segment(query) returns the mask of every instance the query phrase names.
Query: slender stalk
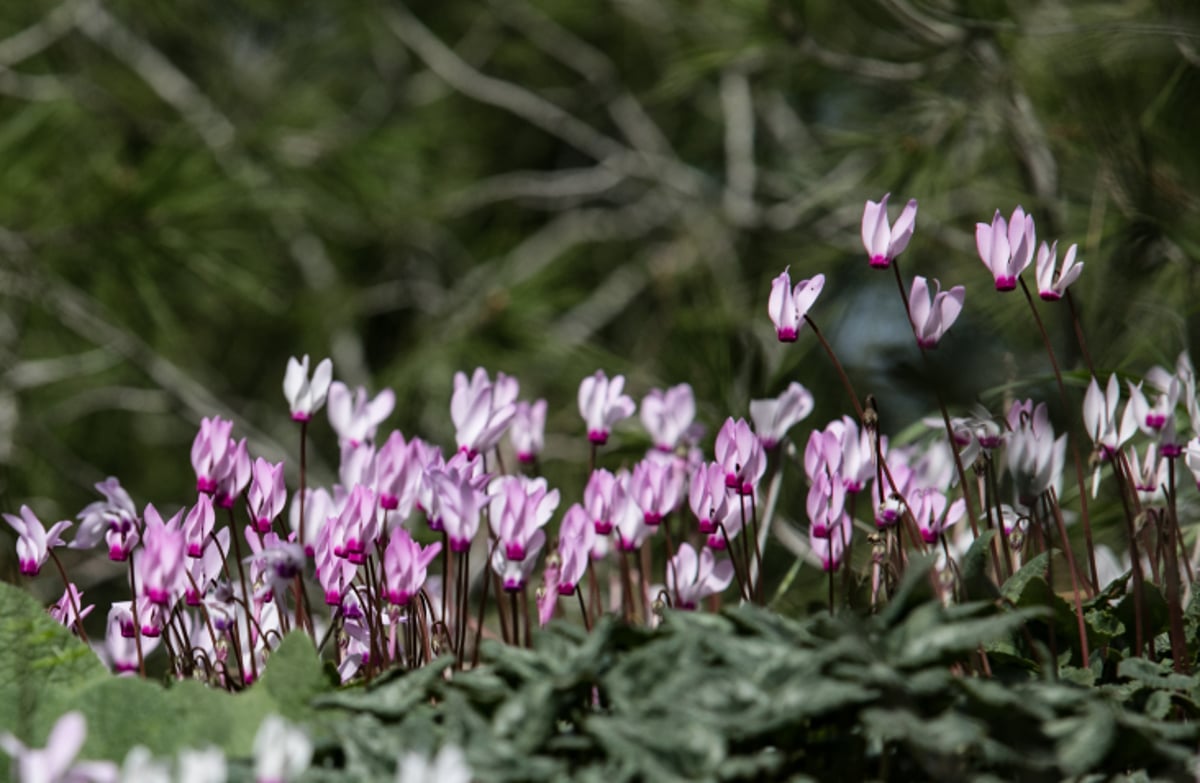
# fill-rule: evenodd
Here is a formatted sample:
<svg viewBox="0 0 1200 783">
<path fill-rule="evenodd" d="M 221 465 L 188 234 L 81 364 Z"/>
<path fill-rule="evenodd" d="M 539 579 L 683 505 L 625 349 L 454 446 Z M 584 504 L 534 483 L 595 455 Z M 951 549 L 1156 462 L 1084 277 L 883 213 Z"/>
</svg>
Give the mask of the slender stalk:
<svg viewBox="0 0 1200 783">
<path fill-rule="evenodd" d="M 127 556 L 131 593 L 131 611 L 133 616 L 135 645 L 137 655 L 140 677 L 145 678 L 145 671 L 143 650 L 141 641 L 142 631 L 137 607 L 138 601 L 135 572 L 132 551 Z"/>
<path fill-rule="evenodd" d="M 726 551 L 730 551 L 730 562 L 733 564 L 735 576 L 739 587 L 739 594 L 742 599 L 746 601 L 746 584 L 737 561 L 737 558 L 732 556 L 733 552 L 728 533 L 723 522 L 716 522 L 717 526 L 723 537 L 726 547 Z"/>
<path fill-rule="evenodd" d="M 996 513 L 1007 574 L 1005 581 L 1015 572 L 1013 554 L 1007 528 L 1000 503 L 998 484 L 994 463 L 989 461 L 987 468 L 988 489 L 989 495 L 996 505 Z"/>
<path fill-rule="evenodd" d="M 1086 669 L 1090 663 L 1090 653 L 1086 625 L 1084 618 L 1081 599 L 1078 569 L 1068 539 L 1064 520 L 1053 487 L 1042 497 L 1047 512 L 1051 514 L 1056 522 L 1061 546 L 1067 558 L 1071 577 L 1073 598 L 1081 647 L 1082 665 Z"/>
<path fill-rule="evenodd" d="M 807 314 L 803 317 L 811 328 L 832 362 L 836 371 L 853 406 L 859 420 L 863 420 L 864 410 L 843 367 L 829 344 L 811 317 Z"/>
<path fill-rule="evenodd" d="M 1079 347 L 1086 363 L 1093 376 L 1096 375 L 1095 369 L 1083 332 L 1081 323 L 1075 306 L 1073 297 L 1069 288 L 1065 293 L 1065 297 L 1070 311 Z"/>
<path fill-rule="evenodd" d="M 532 649 L 532 627 L 530 603 L 528 599 L 527 588 L 523 585 L 520 591 L 521 602 L 524 612 L 524 645 L 526 649 Z"/>
<path fill-rule="evenodd" d="M 591 624 L 587 610 L 584 601 L 582 591 L 578 583 L 575 588 L 575 593 L 578 599 L 580 610 L 585 626 L 586 631 L 590 632 L 591 628 Z"/>
<path fill-rule="evenodd" d="M 1167 492 L 1168 506 L 1167 513 L 1161 516 L 1161 524 L 1166 528 L 1161 535 L 1167 542 L 1164 547 L 1166 558 L 1166 586 L 1169 620 L 1170 638 L 1174 670 L 1179 673 L 1188 673 L 1189 663 L 1183 617 L 1183 609 L 1181 597 L 1180 571 L 1175 543 L 1176 537 L 1175 530 L 1178 526 L 1175 497 L 1175 460 L 1168 457 L 1168 488 Z"/>
<path fill-rule="evenodd" d="M 478 665 L 482 633 L 484 622 L 485 609 L 487 602 L 489 585 L 492 580 L 484 578 L 483 592 L 479 607 L 478 615 L 478 619 L 471 665 L 475 669 Z M 490 571 L 490 564 L 492 563 L 497 547 L 501 541 L 497 537 L 492 546 L 487 559 L 485 569 Z"/>
<path fill-rule="evenodd" d="M 1090 583 L 1093 595 L 1099 592 L 1098 575 L 1095 557 L 1095 550 L 1088 507 L 1087 492 L 1080 455 L 1074 439 L 1070 439 L 1072 453 L 1080 500 L 1081 517 L 1088 557 Z M 1029 289 L 1023 277 L 1019 277 L 1019 282 L 1041 336 L 1055 376 L 1063 409 L 1070 410 L 1065 387 L 1059 365 L 1049 337 Z"/>
<path fill-rule="evenodd" d="M 1142 658 L 1144 649 L 1143 612 L 1144 605 L 1143 588 L 1144 575 L 1141 566 L 1141 561 L 1133 513 L 1129 501 L 1123 455 L 1118 452 L 1111 459 L 1113 471 L 1117 479 L 1119 494 L 1123 505 L 1127 536 L 1129 541 L 1132 565 L 1135 611 L 1135 647 L 1137 656 Z"/>
<path fill-rule="evenodd" d="M 240 548 L 240 537 L 237 529 L 232 507 L 228 508 L 230 535 L 233 545 L 235 560 L 242 589 L 243 600 L 250 595 Z M 257 681 L 257 666 L 253 654 L 251 653 L 252 678 Z M 247 610 L 247 639 L 251 636 L 249 624 L 249 613 Z M 222 559 L 226 558 L 226 553 L 221 551 Z M 243 671 L 243 687 L 246 684 Z M 217 545 L 220 551 L 220 544 L 218 540 Z"/>
</svg>

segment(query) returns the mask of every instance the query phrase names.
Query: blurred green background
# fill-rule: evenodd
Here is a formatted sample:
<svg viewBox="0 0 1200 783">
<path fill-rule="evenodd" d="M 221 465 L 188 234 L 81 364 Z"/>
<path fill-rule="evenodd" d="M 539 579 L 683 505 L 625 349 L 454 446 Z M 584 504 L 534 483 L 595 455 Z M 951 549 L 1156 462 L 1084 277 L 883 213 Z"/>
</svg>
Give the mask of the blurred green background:
<svg viewBox="0 0 1200 783">
<path fill-rule="evenodd" d="M 1038 220 L 1039 237 L 1079 244 L 1086 271 L 1074 290 L 1097 365 L 1140 372 L 1195 342 L 1200 244 L 1200 3 L 1179 1 L 804 0 L 465 0 L 459 3 L 85 0 L 10 0 L 0 8 L 0 507 L 9 512 L 28 501 L 46 521 L 72 515 L 93 498 L 92 483 L 116 474 L 137 500 L 174 508 L 194 498 L 188 448 L 201 416 L 231 415 L 259 452 L 277 459 L 295 452 L 297 434 L 279 389 L 289 355 L 332 356 L 338 379 L 397 390 L 398 407 L 386 426 L 451 444 L 448 404 L 454 371 L 481 365 L 518 376 L 524 397 L 551 400 L 546 470 L 573 501 L 587 458 L 574 396 L 580 379 L 598 368 L 628 375 L 631 394 L 685 381 L 694 385 L 708 431 L 796 379 L 815 391 L 818 408 L 804 430 L 851 411 L 827 360 L 808 333 L 792 347 L 777 344 L 765 308 L 770 280 L 789 264 L 794 280 L 823 271 L 829 280 L 813 314 L 835 345 L 861 394 L 876 393 L 890 433 L 934 411 L 933 382 L 960 408 L 1013 380 L 1019 393 L 1053 400 L 1048 364 L 1024 301 L 995 293 L 974 249 L 974 224 L 1022 203 Z M 910 196 L 921 201 L 916 231 L 902 269 L 967 286 L 967 309 L 926 370 L 914 349 L 891 274 L 869 271 L 858 234 L 863 202 L 891 191 L 895 213 Z M 1064 307 L 1041 308 L 1067 369 L 1082 366 Z M 337 453 L 323 423 L 313 464 L 318 480 L 331 480 Z M 633 458 L 646 443 L 632 435 L 618 439 Z"/>
</svg>

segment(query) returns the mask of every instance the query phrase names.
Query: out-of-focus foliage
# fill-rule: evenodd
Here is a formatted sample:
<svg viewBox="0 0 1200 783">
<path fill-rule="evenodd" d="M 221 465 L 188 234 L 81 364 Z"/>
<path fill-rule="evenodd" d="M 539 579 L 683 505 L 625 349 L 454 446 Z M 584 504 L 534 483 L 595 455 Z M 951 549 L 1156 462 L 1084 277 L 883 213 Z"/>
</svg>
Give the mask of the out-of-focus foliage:
<svg viewBox="0 0 1200 783">
<path fill-rule="evenodd" d="M 289 354 L 332 355 L 340 379 L 397 389 L 396 428 L 445 441 L 452 371 L 481 364 L 519 376 L 524 394 L 552 400 L 546 468 L 553 483 L 579 482 L 583 449 L 573 395 L 579 378 L 600 366 L 630 375 L 632 389 L 691 381 L 710 426 L 795 378 L 816 390 L 819 421 L 849 409 L 811 338 L 782 350 L 765 319 L 766 283 L 783 268 L 830 276 L 815 315 L 840 351 L 861 391 L 879 394 L 886 428 L 896 432 L 932 404 L 916 391 L 933 379 L 960 403 L 1011 379 L 1046 379 L 1048 370 L 1021 302 L 994 293 L 973 248 L 973 224 L 1020 202 L 1036 216 L 1041 236 L 1079 243 L 1087 268 L 1076 293 L 1098 365 L 1169 363 L 1192 336 L 1198 236 L 1194 107 L 1200 103 L 1200 27 L 1193 2 L 989 2 L 929 0 L 727 2 L 474 0 L 462 3 L 135 2 L 131 0 L 21 0 L 0 4 L 0 501 L 7 511 L 28 500 L 46 519 L 73 515 L 90 497 L 90 483 L 116 473 L 140 502 L 189 503 L 192 491 L 185 453 L 201 415 L 232 414 L 260 454 L 294 454 L 296 437 L 278 390 Z M 904 269 L 968 285 L 967 313 L 941 348 L 932 379 L 917 358 L 889 277 L 868 271 L 858 238 L 862 202 L 886 192 L 922 203 Z M 1046 314 L 1068 367 L 1076 362 L 1063 308 Z"/>
<path fill-rule="evenodd" d="M 293 635 L 273 654 L 261 682 L 234 696 L 185 681 L 166 689 L 136 678 L 122 679 L 85 665 L 88 652 L 19 590 L 0 586 L 5 672 L 22 672 L 7 688 L 0 724 L 28 742 L 39 742 L 66 703 L 89 717 L 85 758 L 119 760 L 137 743 L 164 757 L 181 747 L 216 744 L 234 760 L 230 780 L 250 780 L 249 741 L 264 711 L 277 711 L 306 728 L 317 748 L 305 781 L 391 780 L 399 757 L 450 743 L 462 747 L 478 781 L 793 780 L 1073 780 L 1182 778 L 1195 756 L 1200 679 L 1138 657 L 1121 660 L 1120 641 L 1088 670 L 1061 665 L 1057 679 L 1030 659 L 1045 657 L 1046 609 L 1004 609 L 982 600 L 945 608 L 932 598 L 925 564 L 916 564 L 893 602 L 876 617 L 819 614 L 799 622 L 751 605 L 715 614 L 670 612 L 656 630 L 627 627 L 606 616 L 589 635 L 576 625 L 557 624 L 537 635 L 534 650 L 489 643 L 481 667 L 448 676 L 451 658 L 362 687 L 333 690 L 305 637 Z"/>
</svg>

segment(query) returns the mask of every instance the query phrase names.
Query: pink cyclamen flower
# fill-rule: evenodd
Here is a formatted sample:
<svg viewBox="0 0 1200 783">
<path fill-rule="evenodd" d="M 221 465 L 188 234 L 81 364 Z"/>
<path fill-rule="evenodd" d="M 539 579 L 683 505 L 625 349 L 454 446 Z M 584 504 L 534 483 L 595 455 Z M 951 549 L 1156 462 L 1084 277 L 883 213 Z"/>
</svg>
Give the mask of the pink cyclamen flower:
<svg viewBox="0 0 1200 783">
<path fill-rule="evenodd" d="M 493 554 L 491 565 L 496 574 L 501 577 L 503 589 L 507 592 L 514 592 L 519 591 L 525 587 L 535 568 L 540 553 L 545 544 L 545 534 L 543 530 L 537 528 L 526 542 L 523 553 L 525 558 L 509 558 L 502 547 L 496 547 Z"/>
<path fill-rule="evenodd" d="M 437 512 L 448 538 L 450 550 L 456 553 L 467 551 L 480 526 L 482 509 L 487 500 L 487 496 L 472 477 L 465 471 L 456 470 L 447 466 L 447 470 L 430 470 L 427 475 L 432 483 L 436 497 Z"/>
<path fill-rule="evenodd" d="M 573 504 L 567 511 L 560 526 L 558 550 L 560 565 L 557 584 L 557 590 L 560 595 L 568 595 L 573 593 L 586 571 L 597 535 L 589 514 L 580 504 Z"/>
<path fill-rule="evenodd" d="M 533 464 L 544 447 L 544 436 L 547 408 L 546 399 L 540 399 L 532 403 L 521 401 L 516 404 L 516 410 L 509 429 L 510 441 L 519 461 L 524 464 Z"/>
<path fill-rule="evenodd" d="M 923 540 L 928 544 L 936 543 L 946 530 L 961 520 L 965 513 L 965 501 L 962 497 L 949 504 L 945 495 L 933 487 L 912 492 L 910 499 L 913 515 Z"/>
<path fill-rule="evenodd" d="M 63 625 L 69 628 L 73 626 L 79 621 L 91 614 L 96 606 L 90 604 L 85 606 L 83 602 L 83 592 L 73 583 L 69 583 L 61 598 L 50 607 L 48 611 L 49 615 Z"/>
<path fill-rule="evenodd" d="M 579 411 L 586 423 L 589 442 L 598 445 L 604 445 L 607 441 L 612 427 L 618 422 L 632 416 L 636 409 L 636 405 L 630 396 L 623 394 L 625 379 L 623 375 L 617 375 L 610 380 L 603 371 L 597 370 L 595 374 L 584 378 L 580 385 L 578 396 Z"/>
<path fill-rule="evenodd" d="M 213 494 L 215 506 L 228 509 L 233 507 L 237 499 L 246 488 L 252 477 L 252 465 L 247 448 L 245 437 L 236 442 L 231 439 L 229 448 L 231 452 L 228 456 L 229 463 L 228 468 L 223 477 L 218 480 L 216 488 Z"/>
<path fill-rule="evenodd" d="M 825 283 L 824 274 L 818 274 L 811 278 L 801 281 L 792 288 L 788 267 L 785 271 L 773 280 L 768 303 L 768 313 L 776 328 L 778 340 L 782 342 L 793 342 L 797 339 L 801 323 L 821 292 Z"/>
<path fill-rule="evenodd" d="M 846 552 L 850 544 L 853 527 L 848 514 L 842 514 L 837 527 L 827 536 L 818 536 L 810 529 L 809 543 L 812 554 L 818 561 L 825 572 L 836 571 L 844 560 Z"/>
<path fill-rule="evenodd" d="M 253 477 L 248 494 L 250 510 L 259 533 L 269 532 L 273 521 L 283 510 L 287 500 L 287 493 L 283 474 L 284 462 L 273 464 L 260 457 L 253 464 Z"/>
<path fill-rule="evenodd" d="M 424 547 L 417 543 L 405 529 L 397 528 L 393 533 L 383 556 L 385 578 L 384 583 L 384 594 L 391 605 L 406 606 L 411 599 L 419 593 L 427 578 L 427 568 L 433 560 L 442 550 L 442 542 L 436 542 Z"/>
<path fill-rule="evenodd" d="M 215 523 L 215 516 L 212 497 L 206 494 L 201 494 L 196 504 L 189 512 L 185 520 L 183 529 L 187 545 L 187 555 L 192 558 L 200 558 L 203 554 L 206 543 L 213 531 Z"/>
<path fill-rule="evenodd" d="M 750 494 L 766 471 L 766 457 L 760 442 L 744 419 L 734 420 L 731 416 L 726 421 L 717 435 L 714 452 L 717 461 L 722 464 L 726 472 L 726 486 L 744 495 Z"/>
<path fill-rule="evenodd" d="M 734 572 L 732 561 L 726 560 L 717 561 L 712 550 L 706 547 L 698 552 L 687 542 L 681 544 L 676 554 L 668 561 L 666 569 L 666 585 L 668 593 L 672 598 L 674 608 L 693 611 L 704 598 L 723 592 L 733 580 Z"/>
<path fill-rule="evenodd" d="M 726 473 L 722 464 L 713 462 L 700 465 L 693 472 L 689 488 L 689 505 L 698 522 L 699 532 L 706 535 L 717 534 L 718 525 L 723 524 L 731 512 L 728 500 L 728 489 L 726 485 Z"/>
<path fill-rule="evenodd" d="M 549 490 L 544 478 L 531 479 L 523 476 L 504 476 L 495 480 L 490 487 L 489 521 L 495 537 L 499 539 L 506 558 L 510 560 L 525 560 L 528 545 L 537 531 L 545 527 L 559 504 L 560 496 L 558 490 Z"/>
<path fill-rule="evenodd" d="M 923 349 L 931 349 L 936 347 L 941 338 L 958 317 L 963 307 L 965 296 L 965 287 L 956 286 L 948 291 L 940 291 L 940 281 L 934 279 L 935 291 L 931 300 L 926 278 L 921 276 L 915 276 L 912 284 L 910 296 L 910 318 L 918 344 Z"/>
<path fill-rule="evenodd" d="M 645 524 L 652 526 L 658 526 L 666 516 L 678 506 L 682 498 L 685 476 L 682 464 L 651 459 L 646 459 L 635 465 L 628 484 L 628 490 L 634 501 L 641 510 Z"/>
<path fill-rule="evenodd" d="M 751 400 L 749 407 L 751 420 L 764 449 L 771 450 L 778 446 L 790 428 L 808 416 L 814 408 L 814 400 L 812 395 L 803 385 L 793 381 L 779 397 L 773 399 Z"/>
<path fill-rule="evenodd" d="M 688 384 L 684 383 L 665 390 L 651 389 L 642 400 L 640 411 L 641 421 L 654 442 L 655 448 L 664 452 L 673 451 L 693 423 L 696 411 L 693 388 Z"/>
<path fill-rule="evenodd" d="M 135 553 L 134 567 L 138 575 L 138 593 L 151 602 L 163 607 L 170 606 L 178 596 L 182 595 L 187 584 L 186 540 L 181 526 L 182 510 L 165 522 L 152 504 L 147 504 L 144 513 L 145 525 L 142 548 Z"/>
<path fill-rule="evenodd" d="M 592 472 L 584 491 L 584 505 L 594 525 L 594 530 L 598 536 L 607 536 L 612 530 L 614 523 L 612 514 L 614 489 L 617 483 L 616 478 L 609 470 L 598 468 Z"/>
<path fill-rule="evenodd" d="M 3 517 L 18 535 L 16 547 L 20 572 L 27 576 L 36 576 L 49 557 L 49 548 L 66 545 L 60 534 L 71 526 L 72 522 L 65 520 L 56 523 L 47 530 L 30 508 L 26 505 L 22 505 L 19 511 L 19 516 L 5 513 Z"/>
<path fill-rule="evenodd" d="M 105 500 L 92 502 L 77 515 L 79 523 L 74 539 L 68 546 L 72 549 L 89 549 L 95 546 L 101 541 L 112 526 L 126 524 L 132 528 L 138 517 L 137 511 L 127 491 L 122 488 L 117 478 L 109 476 L 105 481 L 97 483 L 94 488 L 105 496 Z"/>
<path fill-rule="evenodd" d="M 976 227 L 976 239 L 977 249 L 983 262 L 993 274 L 996 291 L 1010 291 L 1016 289 L 1018 276 L 1032 262 L 1036 239 L 1034 223 L 1032 217 L 1025 214 L 1019 205 L 1014 211 L 1010 221 L 1006 221 L 997 209 L 991 224 L 978 223 Z"/>
<path fill-rule="evenodd" d="M 193 441 L 191 449 L 191 460 L 196 476 L 196 491 L 210 494 L 216 491 L 219 483 L 230 468 L 232 421 L 224 420 L 218 417 L 202 418 L 200 429 Z"/>
<path fill-rule="evenodd" d="M 12 769 L 13 779 L 22 783 L 58 783 L 90 781 L 115 781 L 118 777 L 117 765 L 111 762 L 74 762 L 85 742 L 87 733 L 86 721 L 81 713 L 73 711 L 65 714 L 58 720 L 50 732 L 44 749 L 29 748 L 8 731 L 0 735 L 0 747 L 13 758 Z"/>
<path fill-rule="evenodd" d="M 1078 279 L 1083 270 L 1084 263 L 1075 263 L 1077 244 L 1072 244 L 1065 254 L 1060 273 L 1055 277 L 1057 262 L 1057 241 L 1050 245 L 1042 242 L 1037 253 L 1036 262 L 1036 274 L 1039 290 L 1039 296 L 1045 301 L 1056 301 L 1062 298 L 1067 288 Z"/>
<path fill-rule="evenodd" d="M 516 379 L 499 372 L 493 384 L 484 368 L 476 368 L 469 381 L 465 373 L 457 372 L 454 378 L 454 389 L 450 405 L 451 418 L 456 428 L 456 441 L 459 449 L 473 456 L 479 453 L 485 453 L 496 447 L 509 427 L 516 412 L 516 400 L 519 393 L 519 386 Z"/>
<path fill-rule="evenodd" d="M 332 361 L 327 358 L 318 363 L 309 380 L 309 357 L 306 353 L 300 361 L 293 357 L 289 359 L 283 383 L 283 392 L 290 406 L 291 416 L 294 421 L 307 422 L 325 403 L 332 380 Z"/>
<path fill-rule="evenodd" d="M 907 246 L 913 233 L 918 204 L 915 198 L 909 201 L 893 225 L 889 226 L 887 215 L 887 202 L 890 194 L 886 194 L 879 203 L 867 200 L 864 210 L 862 222 L 862 239 L 869 256 L 869 263 L 872 268 L 883 269 L 887 268 L 892 260 L 901 254 Z"/>
<path fill-rule="evenodd" d="M 393 411 L 395 403 L 395 393 L 390 389 L 383 389 L 373 399 L 369 398 L 366 388 L 360 386 L 352 392 L 347 386 L 339 381 L 333 381 L 328 388 L 327 411 L 331 426 L 338 435 L 339 441 L 356 443 L 373 442 L 377 428 Z"/>
</svg>

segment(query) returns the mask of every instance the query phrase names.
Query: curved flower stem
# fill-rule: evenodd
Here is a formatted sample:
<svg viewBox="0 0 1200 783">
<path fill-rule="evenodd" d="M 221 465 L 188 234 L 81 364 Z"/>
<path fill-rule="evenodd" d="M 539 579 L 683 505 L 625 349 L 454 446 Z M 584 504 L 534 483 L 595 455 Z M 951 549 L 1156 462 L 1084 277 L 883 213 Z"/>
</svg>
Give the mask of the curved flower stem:
<svg viewBox="0 0 1200 783">
<path fill-rule="evenodd" d="M 746 583 L 738 563 L 737 558 L 732 556 L 733 552 L 728 533 L 723 523 L 719 521 L 715 523 L 720 531 L 725 542 L 725 548 L 730 554 L 730 560 L 733 565 L 736 579 L 739 586 L 739 595 L 745 601 L 747 597 L 746 588 Z"/>
<path fill-rule="evenodd" d="M 1061 544 L 1068 561 L 1072 585 L 1072 590 L 1080 642 L 1083 668 L 1087 668 L 1090 663 L 1090 655 L 1086 624 L 1084 618 L 1080 593 L 1078 568 L 1070 546 L 1061 509 L 1054 488 L 1050 487 L 1047 493 L 1042 498 L 1047 511 L 1056 522 Z"/>
<path fill-rule="evenodd" d="M 233 510 L 228 508 L 230 531 L 236 563 L 242 588 L 243 602 L 250 595 L 244 569 L 240 547 L 240 537 L 236 525 Z M 251 673 L 254 680 L 258 680 L 257 664 L 255 656 L 251 653 Z M 250 615 L 247 610 L 247 639 L 251 636 L 250 625 Z M 246 685 L 243 672 L 243 686 Z M 226 553 L 222 552 L 222 557 L 226 558 Z M 220 546 L 218 541 L 218 550 Z"/>
<path fill-rule="evenodd" d="M 804 318 L 825 350 L 842 382 L 845 390 L 853 406 L 859 420 L 862 420 L 864 413 L 862 406 L 844 369 L 832 348 L 823 335 L 812 318 L 806 313 Z"/>
<path fill-rule="evenodd" d="M 976 515 L 973 502 L 968 491 L 968 484 L 965 471 L 946 405 L 939 386 L 935 382 L 933 386 L 953 456 L 960 486 L 972 528 L 976 528 Z M 893 259 L 893 265 L 898 291 L 904 305 L 906 315 L 911 327 L 912 321 L 910 303 L 903 284 L 898 259 Z M 925 363 L 927 371 L 932 376 L 932 363 L 929 358 L 927 349 L 917 339 L 914 331 L 914 339 Z"/>
<path fill-rule="evenodd" d="M 590 632 L 591 628 L 591 624 L 585 604 L 580 586 L 576 583 L 575 592 L 578 599 L 580 609 L 585 626 L 586 631 Z"/>
<path fill-rule="evenodd" d="M 1074 439 L 1070 439 L 1071 447 L 1080 499 L 1081 515 L 1088 557 L 1090 583 L 1092 594 L 1099 593 L 1099 588 L 1093 539 L 1088 508 L 1087 494 L 1080 455 Z M 1025 296 L 1041 336 L 1054 373 L 1064 411 L 1070 410 L 1066 392 L 1058 362 L 1044 325 L 1027 284 L 1023 277 L 1019 277 L 1020 286 Z"/>
<path fill-rule="evenodd" d="M 1128 492 L 1127 471 L 1123 453 L 1118 452 L 1111 460 L 1114 474 L 1117 478 L 1119 494 L 1123 505 L 1127 536 L 1129 540 L 1133 581 L 1135 609 L 1135 647 L 1137 656 L 1142 658 L 1144 650 L 1143 609 L 1144 605 L 1143 587 L 1144 575 L 1141 566 L 1140 550 L 1138 544 L 1134 509 L 1131 508 Z"/>
<path fill-rule="evenodd" d="M 1083 334 L 1082 326 L 1069 288 L 1065 293 L 1065 298 L 1069 307 L 1078 343 L 1082 354 L 1087 365 L 1093 376 L 1095 376 L 1095 368 Z"/>
<path fill-rule="evenodd" d="M 1169 618 L 1169 628 L 1174 670 L 1179 673 L 1186 673 L 1190 670 L 1183 616 L 1180 580 L 1180 571 L 1176 546 L 1176 530 L 1178 526 L 1175 497 L 1175 458 L 1168 458 L 1168 504 L 1167 513 L 1162 516 L 1161 526 L 1167 528 L 1161 536 L 1167 540 L 1163 548 L 1166 560 L 1165 567 L 1166 573 L 1165 577 Z"/>
</svg>

